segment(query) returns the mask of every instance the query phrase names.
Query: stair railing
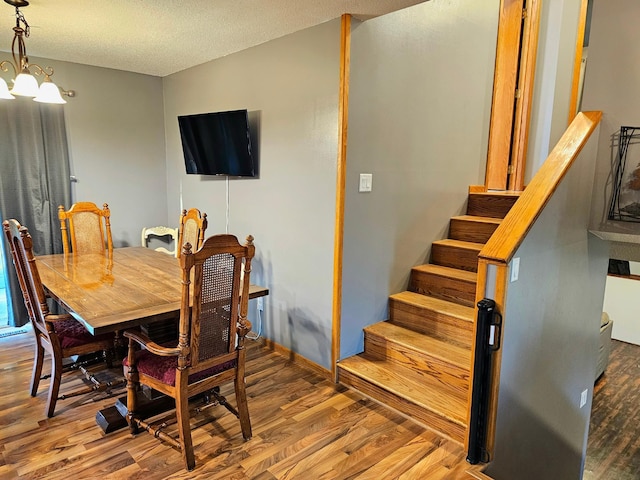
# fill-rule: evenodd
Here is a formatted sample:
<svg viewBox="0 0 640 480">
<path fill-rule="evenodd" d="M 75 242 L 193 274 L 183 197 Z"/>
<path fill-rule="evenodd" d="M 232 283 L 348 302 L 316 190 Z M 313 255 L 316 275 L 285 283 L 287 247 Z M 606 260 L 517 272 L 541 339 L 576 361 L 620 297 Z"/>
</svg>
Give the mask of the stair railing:
<svg viewBox="0 0 640 480">
<path fill-rule="evenodd" d="M 476 292 L 476 304 L 486 298 L 491 298 L 495 303 L 495 313 L 503 314 L 506 297 L 506 288 L 508 280 L 509 263 L 531 228 L 601 120 L 602 112 L 593 111 L 578 113 L 538 171 L 480 252 L 478 258 L 478 272 Z M 469 393 L 469 406 L 468 417 L 469 433 L 477 431 L 479 421 L 486 429 L 482 439 L 484 445 L 474 445 L 476 455 L 479 449 L 483 453 L 481 461 L 490 461 L 494 446 L 501 361 L 501 349 L 491 354 L 490 373 L 483 388 L 487 396 L 487 403 L 481 419 L 472 417 L 471 408 L 476 381 L 474 371 L 471 372 L 470 384 L 474 386 Z M 484 354 L 478 351 L 477 331 L 474 331 L 472 350 L 472 365 L 475 365 L 475 356 Z M 468 434 L 465 447 L 468 453 L 473 440 Z M 505 329 L 500 329 L 500 337 Z M 502 339 L 498 337 L 497 341 L 501 343 Z M 509 320 L 504 318 L 505 323 Z"/>
</svg>

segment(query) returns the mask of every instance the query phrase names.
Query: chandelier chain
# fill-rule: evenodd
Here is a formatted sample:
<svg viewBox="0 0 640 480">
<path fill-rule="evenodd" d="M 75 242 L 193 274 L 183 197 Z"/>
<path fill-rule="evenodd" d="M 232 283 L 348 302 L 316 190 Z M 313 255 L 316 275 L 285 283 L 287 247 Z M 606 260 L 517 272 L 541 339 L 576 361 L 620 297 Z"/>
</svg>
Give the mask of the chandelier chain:
<svg viewBox="0 0 640 480">
<path fill-rule="evenodd" d="M 30 27 L 23 14 L 19 9 L 20 8 L 16 7 L 16 27 L 21 28 L 19 23 L 21 23 L 25 26 L 21 29 L 23 29 L 25 37 L 29 37 L 30 33 Z"/>
</svg>

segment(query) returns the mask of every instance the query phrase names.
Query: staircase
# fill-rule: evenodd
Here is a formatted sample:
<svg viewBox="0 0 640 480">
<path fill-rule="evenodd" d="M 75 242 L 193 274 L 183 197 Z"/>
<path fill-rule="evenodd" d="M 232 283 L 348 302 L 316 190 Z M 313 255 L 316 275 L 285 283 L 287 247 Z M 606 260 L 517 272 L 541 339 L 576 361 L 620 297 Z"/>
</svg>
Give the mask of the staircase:
<svg viewBox="0 0 640 480">
<path fill-rule="evenodd" d="M 364 352 L 340 361 L 338 365 L 339 381 L 386 405 L 399 411 L 443 435 L 461 443 L 465 441 L 467 430 L 468 399 L 476 285 L 477 255 L 518 197 L 518 193 L 508 192 L 469 193 L 467 214 L 450 219 L 449 239 L 433 242 L 431 252 L 431 263 L 412 267 L 408 290 L 389 296 L 389 319 L 364 328 Z"/>
</svg>

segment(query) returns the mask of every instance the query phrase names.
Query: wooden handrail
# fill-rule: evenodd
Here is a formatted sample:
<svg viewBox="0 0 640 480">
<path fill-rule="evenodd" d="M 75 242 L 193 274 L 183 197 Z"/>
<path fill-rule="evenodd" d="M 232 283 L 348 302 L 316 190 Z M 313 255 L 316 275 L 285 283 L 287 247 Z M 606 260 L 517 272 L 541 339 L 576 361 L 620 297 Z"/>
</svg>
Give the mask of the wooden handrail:
<svg viewBox="0 0 640 480">
<path fill-rule="evenodd" d="M 578 113 L 549 155 L 547 159 L 526 188 L 479 254 L 479 259 L 484 259 L 492 263 L 508 264 L 530 229 L 544 208 L 550 198 L 590 137 L 593 131 L 600 121 L 603 112 L 597 111 Z"/>
<path fill-rule="evenodd" d="M 478 312 L 477 303 L 484 298 L 487 289 L 492 290 L 497 312 L 504 312 L 509 271 L 508 264 L 543 210 L 565 175 L 587 142 L 602 116 L 602 111 L 578 113 L 549 155 L 544 163 L 485 245 L 479 254 L 478 269 L 478 281 L 476 291 L 476 317 Z M 489 384 L 486 426 L 485 450 L 491 459 L 494 449 L 495 435 L 502 354 L 501 348 L 492 354 L 491 365 L 491 379 Z M 477 322 L 474 326 L 471 366 L 475 364 Z M 488 267 L 494 265 L 493 281 L 488 285 Z M 473 386 L 475 372 L 471 371 L 470 382 Z M 473 391 L 469 390 L 469 405 L 471 405 Z M 471 442 L 467 437 L 465 448 L 469 449 Z M 468 412 L 468 425 L 471 418 L 471 408 Z M 507 323 L 509 318 L 504 317 L 502 322 Z"/>
</svg>

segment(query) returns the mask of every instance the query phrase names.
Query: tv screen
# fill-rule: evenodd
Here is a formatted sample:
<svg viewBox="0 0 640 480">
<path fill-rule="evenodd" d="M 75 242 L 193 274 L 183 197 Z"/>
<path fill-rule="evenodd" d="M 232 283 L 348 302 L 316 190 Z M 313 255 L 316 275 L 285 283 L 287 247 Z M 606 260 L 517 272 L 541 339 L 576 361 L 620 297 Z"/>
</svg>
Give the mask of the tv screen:
<svg viewBox="0 0 640 480">
<path fill-rule="evenodd" d="M 231 111 L 179 116 L 178 120 L 186 169 L 187 174 L 216 175 L 243 176 L 254 177 L 255 173 L 249 130 L 247 109 Z"/>
</svg>

